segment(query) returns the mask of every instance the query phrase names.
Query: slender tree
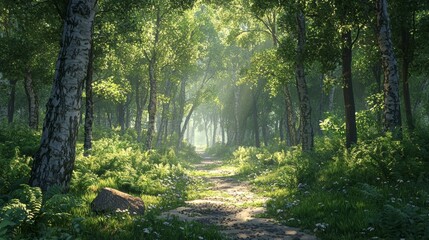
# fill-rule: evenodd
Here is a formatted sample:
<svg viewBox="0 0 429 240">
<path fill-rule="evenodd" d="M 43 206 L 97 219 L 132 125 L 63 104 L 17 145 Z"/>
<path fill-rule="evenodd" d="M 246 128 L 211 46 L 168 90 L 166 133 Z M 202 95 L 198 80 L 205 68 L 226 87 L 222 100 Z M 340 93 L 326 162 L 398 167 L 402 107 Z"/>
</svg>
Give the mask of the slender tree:
<svg viewBox="0 0 429 240">
<path fill-rule="evenodd" d="M 296 81 L 298 92 L 301 116 L 300 117 L 301 136 L 302 151 L 309 151 L 313 149 L 314 145 L 314 140 L 313 129 L 311 123 L 311 106 L 307 86 L 305 75 L 304 66 L 304 54 L 306 38 L 306 32 L 305 17 L 302 11 L 300 9 L 296 14 L 297 37 L 298 41 L 297 45 L 296 68 Z"/>
<path fill-rule="evenodd" d="M 401 129 L 401 116 L 400 107 L 399 84 L 399 77 L 397 63 L 393 49 L 391 37 L 390 19 L 388 13 L 387 4 L 388 6 L 387 0 L 376 0 L 377 32 L 378 44 L 381 52 L 382 62 L 384 73 L 384 125 L 385 131 L 394 132 L 396 137 L 400 137 Z"/>
</svg>

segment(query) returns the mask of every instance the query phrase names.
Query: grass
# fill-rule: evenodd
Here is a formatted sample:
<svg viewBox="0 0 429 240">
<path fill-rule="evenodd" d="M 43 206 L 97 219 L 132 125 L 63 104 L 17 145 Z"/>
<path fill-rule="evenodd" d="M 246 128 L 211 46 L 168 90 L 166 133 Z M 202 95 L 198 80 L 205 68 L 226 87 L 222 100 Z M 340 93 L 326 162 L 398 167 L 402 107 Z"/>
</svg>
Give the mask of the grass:
<svg viewBox="0 0 429 240">
<path fill-rule="evenodd" d="M 192 194 L 193 186 L 199 184 L 198 178 L 191 175 L 186 167 L 199 161 L 198 157 L 190 146 L 184 146 L 185 152 L 176 152 L 167 148 L 161 150 L 148 152 L 142 151 L 139 145 L 113 134 L 108 137 L 96 140 L 90 156 L 84 158 L 81 142 L 77 147 L 77 157 L 70 190 L 67 194 L 61 194 L 62 190 L 54 188 L 41 196 L 39 189 L 25 185 L 28 181 L 31 162 L 31 158 L 25 157 L 37 148 L 39 136 L 27 129 L 17 126 L 18 130 L 8 129 L 0 130 L 0 139 L 6 139 L 0 143 L 0 179 L 1 183 L 0 194 L 0 239 L 199 239 L 225 239 L 214 226 L 208 226 L 193 222 L 182 222 L 175 219 L 161 219 L 157 217 L 163 211 L 184 205 L 185 201 L 189 199 Z M 125 213 L 113 213 L 105 215 L 97 215 L 90 210 L 90 204 L 99 190 L 104 187 L 111 187 L 142 198 L 146 206 L 146 212 L 144 216 L 136 216 Z M 35 138 L 28 138 L 31 134 Z"/>
<path fill-rule="evenodd" d="M 297 148 L 272 147 L 266 148 L 241 147 L 230 154 L 221 167 L 215 165 L 207 167 L 217 172 L 200 171 L 191 168 L 192 164 L 199 161 L 191 147 L 185 147 L 186 151 L 177 153 L 169 148 L 150 152 L 142 151 L 139 145 L 113 134 L 95 141 L 91 157 L 83 157 L 80 144 L 77 150 L 78 155 L 70 191 L 67 195 L 55 188 L 42 195 L 38 189 L 27 186 L 31 162 L 31 152 L 37 147 L 39 134 L 17 126 L 9 129 L 0 129 L 0 239 L 189 239 L 225 239 L 215 227 L 191 222 L 182 222 L 175 219 L 161 219 L 157 217 L 163 211 L 184 205 L 185 201 L 206 197 L 230 197 L 225 193 L 209 189 L 210 185 L 203 179 L 220 175 L 250 182 L 254 190 L 260 195 L 268 198 L 266 217 L 274 218 L 284 224 L 301 228 L 323 239 L 429 239 L 429 163 L 427 157 L 429 142 L 424 130 L 414 135 L 405 135 L 402 141 L 393 140 L 389 135 L 362 141 L 347 152 L 336 137 L 317 139 L 315 152 L 303 153 Z M 145 216 L 136 216 L 125 213 L 98 215 L 92 212 L 88 206 L 102 187 L 112 187 L 142 198 L 146 204 L 147 210 Z M 216 146 L 215 152 L 229 152 L 221 150 L 222 146 Z M 250 205 L 261 206 L 263 202 L 255 202 Z"/>
<path fill-rule="evenodd" d="M 390 136 L 386 136 L 367 141 L 349 151 L 333 143 L 337 139 L 318 139 L 315 152 L 303 154 L 296 148 L 284 151 L 250 148 L 238 148 L 229 162 L 237 166 L 240 178 L 251 182 L 258 193 L 269 198 L 266 216 L 274 218 L 286 225 L 302 228 L 322 239 L 429 239 L 429 180 L 426 172 L 429 166 L 425 153 L 429 146 L 425 137 L 409 136 L 400 142 L 392 140 Z"/>
</svg>

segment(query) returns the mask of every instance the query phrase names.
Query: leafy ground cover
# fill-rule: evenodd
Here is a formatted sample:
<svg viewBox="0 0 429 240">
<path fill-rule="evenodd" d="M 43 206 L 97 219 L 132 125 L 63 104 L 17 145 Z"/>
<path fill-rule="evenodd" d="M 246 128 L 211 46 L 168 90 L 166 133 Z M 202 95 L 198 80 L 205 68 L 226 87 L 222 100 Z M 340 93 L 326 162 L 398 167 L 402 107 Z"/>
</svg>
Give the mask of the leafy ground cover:
<svg viewBox="0 0 429 240">
<path fill-rule="evenodd" d="M 193 162 L 200 160 L 191 147 L 185 147 L 185 152 L 176 153 L 169 148 L 162 151 L 142 151 L 140 145 L 132 143 L 124 138 L 112 133 L 109 137 L 96 140 L 90 156 L 85 158 L 82 154 L 82 146 L 78 146 L 75 169 L 70 191 L 65 195 L 61 188 L 52 189 L 43 195 L 39 189 L 27 185 L 32 160 L 30 154 L 36 150 L 40 135 L 20 126 L 6 129 L 2 128 L 0 132 L 0 239 L 166 239 L 223 239 L 222 235 L 213 227 L 195 223 L 182 222 L 175 219 L 160 219 L 156 216 L 161 212 L 181 205 L 188 197 L 188 192 L 196 180 L 190 176 L 185 167 Z M 98 215 L 90 211 L 90 203 L 95 197 L 98 190 L 107 186 L 141 197 L 145 202 L 147 210 L 145 216 L 135 216 L 127 212 L 119 212 L 107 215 Z"/>
<path fill-rule="evenodd" d="M 429 208 L 428 161 L 427 154 L 429 145 L 424 133 L 405 136 L 402 141 L 393 140 L 391 136 L 382 136 L 362 142 L 347 152 L 337 138 L 322 138 L 317 140 L 315 152 L 303 153 L 297 149 L 281 150 L 249 147 L 236 149 L 229 162 L 238 166 L 241 178 L 250 180 L 257 191 L 261 194 L 271 198 L 267 203 L 267 216 L 275 218 L 286 225 L 300 227 L 313 231 L 320 239 L 429 239 Z"/>
<path fill-rule="evenodd" d="M 66 195 L 60 188 L 41 194 L 40 189 L 27 186 L 31 163 L 31 154 L 36 150 L 40 137 L 37 133 L 20 126 L 0 128 L 0 239 L 7 239 L 221 239 L 226 239 L 216 227 L 195 222 L 183 222 L 173 218 L 163 219 L 158 217 L 161 213 L 184 205 L 187 200 L 211 197 L 224 197 L 217 191 L 198 191 L 209 186 L 202 180 L 204 173 L 197 169 L 191 170 L 190 166 L 201 161 L 189 145 L 178 153 L 166 147 L 162 150 L 147 152 L 126 136 L 122 137 L 113 132 L 96 140 L 90 156 L 84 158 L 80 144 L 70 191 Z M 266 203 L 266 217 L 274 218 L 285 225 L 306 229 L 322 239 L 429 239 L 429 161 L 428 156 L 429 144 L 426 131 L 422 130 L 412 134 L 405 134 L 400 142 L 389 136 L 372 136 L 346 151 L 338 136 L 317 138 L 315 152 L 302 153 L 299 148 L 288 148 L 281 144 L 274 144 L 263 148 L 241 147 L 234 151 L 217 146 L 212 152 L 226 154 L 225 164 L 220 170 L 235 169 L 234 177 L 241 181 L 249 181 L 255 192 L 269 199 Z M 134 216 L 124 211 L 106 215 L 98 215 L 91 212 L 89 206 L 99 189 L 106 186 L 116 188 L 142 198 L 146 202 L 147 210 L 145 216 Z"/>
</svg>

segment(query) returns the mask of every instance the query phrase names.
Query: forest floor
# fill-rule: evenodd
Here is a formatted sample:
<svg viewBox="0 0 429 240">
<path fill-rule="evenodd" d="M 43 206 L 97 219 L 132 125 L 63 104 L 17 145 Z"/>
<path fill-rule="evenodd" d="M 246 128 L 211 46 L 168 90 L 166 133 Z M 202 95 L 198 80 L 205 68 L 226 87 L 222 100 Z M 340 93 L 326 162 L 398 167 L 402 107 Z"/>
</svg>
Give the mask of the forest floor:
<svg viewBox="0 0 429 240">
<path fill-rule="evenodd" d="M 174 209 L 163 213 L 161 217 L 170 218 L 174 216 L 183 221 L 196 221 L 205 224 L 211 224 L 219 227 L 219 230 L 229 238 L 234 239 L 318 239 L 316 237 L 300 231 L 299 229 L 278 224 L 275 220 L 262 217 L 265 211 L 265 202 L 269 199 L 253 193 L 248 183 L 235 177 L 236 169 L 232 166 L 224 166 L 220 160 L 203 155 L 203 159 L 201 163 L 194 165 L 195 169 L 195 175 L 201 180 L 203 184 L 195 190 L 196 196 L 194 200 L 187 201 L 185 206 Z"/>
</svg>

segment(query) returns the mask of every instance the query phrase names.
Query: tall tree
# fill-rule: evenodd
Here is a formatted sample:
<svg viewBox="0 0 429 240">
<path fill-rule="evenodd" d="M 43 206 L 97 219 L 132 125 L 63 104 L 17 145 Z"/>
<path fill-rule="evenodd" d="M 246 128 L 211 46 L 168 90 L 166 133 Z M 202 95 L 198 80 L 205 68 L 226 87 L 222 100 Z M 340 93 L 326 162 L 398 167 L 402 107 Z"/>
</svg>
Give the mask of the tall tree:
<svg viewBox="0 0 429 240">
<path fill-rule="evenodd" d="M 30 185 L 40 187 L 42 191 L 46 191 L 54 186 L 59 186 L 68 189 L 71 178 L 75 160 L 75 149 L 80 116 L 83 86 L 84 81 L 87 74 L 91 45 L 93 20 L 94 20 L 96 0 L 70 0 L 68 4 L 67 11 L 65 19 L 60 52 L 57 62 L 54 81 L 50 97 L 47 104 L 47 109 L 43 129 L 41 143 L 39 148 L 35 155 L 31 171 Z"/>
<path fill-rule="evenodd" d="M 311 106 L 307 86 L 305 75 L 304 63 L 306 35 L 305 17 L 301 9 L 296 13 L 297 41 L 296 69 L 296 83 L 298 91 L 299 100 L 301 117 L 300 119 L 301 135 L 301 142 L 303 151 L 309 151 L 313 149 L 314 145 L 314 140 L 313 129 L 311 123 Z"/>
<path fill-rule="evenodd" d="M 399 84 L 399 77 L 396 58 L 393 49 L 391 34 L 390 19 L 388 13 L 387 0 L 377 0 L 376 3 L 377 29 L 378 44 L 381 52 L 382 63 L 384 72 L 384 127 L 386 131 L 394 132 L 396 137 L 400 137 L 401 131 L 401 116 L 400 107 Z"/>
</svg>

